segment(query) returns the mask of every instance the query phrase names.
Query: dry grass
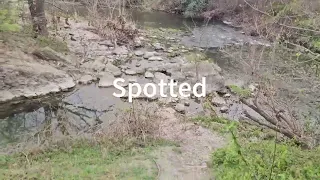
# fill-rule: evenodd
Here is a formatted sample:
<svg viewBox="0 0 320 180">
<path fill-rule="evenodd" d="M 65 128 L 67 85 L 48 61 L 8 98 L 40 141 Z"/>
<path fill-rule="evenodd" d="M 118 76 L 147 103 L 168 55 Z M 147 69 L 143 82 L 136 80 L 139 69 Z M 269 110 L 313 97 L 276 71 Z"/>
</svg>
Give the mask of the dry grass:
<svg viewBox="0 0 320 180">
<path fill-rule="evenodd" d="M 107 125 L 102 132 L 103 136 L 112 141 L 122 141 L 126 139 L 135 139 L 141 142 L 145 142 L 149 139 L 159 139 L 159 133 L 161 116 L 160 118 L 157 113 L 157 108 L 151 104 L 147 105 L 143 105 L 139 103 L 134 103 L 132 108 L 119 115 L 116 120 Z M 100 133 L 101 135 L 101 130 Z"/>
<path fill-rule="evenodd" d="M 28 154 L 34 155 L 48 151 L 59 149 L 68 151 L 79 145 L 79 144 L 111 146 L 118 145 L 124 148 L 129 148 L 137 144 L 139 145 L 145 145 L 157 141 L 162 141 L 159 135 L 160 123 L 161 117 L 158 116 L 156 106 L 152 106 L 152 104 L 147 105 L 147 104 L 134 103 L 130 109 L 121 111 L 117 115 L 115 119 L 101 119 L 99 123 L 89 125 L 83 129 L 74 121 L 81 120 L 79 119 L 73 119 L 69 111 L 65 108 L 60 107 L 56 112 L 57 112 L 56 116 L 46 121 L 38 131 L 34 133 L 25 135 L 23 142 L 14 147 L 8 147 L 7 152 L 11 153 L 28 152 Z"/>
<path fill-rule="evenodd" d="M 88 10 L 88 18 L 91 25 L 96 28 L 96 32 L 101 36 L 106 38 L 112 40 L 115 45 L 120 44 L 132 44 L 134 39 L 138 34 L 139 32 L 135 24 L 129 17 L 125 10 L 124 5 L 120 0 L 116 1 L 108 0 L 103 1 L 103 8 L 106 8 L 109 12 L 109 14 L 103 14 L 99 12 L 99 8 L 102 2 L 98 0 L 88 1 L 86 6 Z"/>
</svg>

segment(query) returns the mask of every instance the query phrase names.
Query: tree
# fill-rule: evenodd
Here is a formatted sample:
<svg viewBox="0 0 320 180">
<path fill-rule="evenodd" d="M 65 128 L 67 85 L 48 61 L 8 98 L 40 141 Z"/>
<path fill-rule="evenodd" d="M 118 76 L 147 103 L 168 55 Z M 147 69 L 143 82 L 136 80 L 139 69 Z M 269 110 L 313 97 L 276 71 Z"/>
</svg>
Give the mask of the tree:
<svg viewBox="0 0 320 180">
<path fill-rule="evenodd" d="M 32 21 L 33 25 L 33 30 L 38 34 L 44 36 L 48 36 L 47 24 L 47 20 L 46 18 L 44 8 L 45 10 L 45 0 L 28 0 L 28 3 Z"/>
</svg>

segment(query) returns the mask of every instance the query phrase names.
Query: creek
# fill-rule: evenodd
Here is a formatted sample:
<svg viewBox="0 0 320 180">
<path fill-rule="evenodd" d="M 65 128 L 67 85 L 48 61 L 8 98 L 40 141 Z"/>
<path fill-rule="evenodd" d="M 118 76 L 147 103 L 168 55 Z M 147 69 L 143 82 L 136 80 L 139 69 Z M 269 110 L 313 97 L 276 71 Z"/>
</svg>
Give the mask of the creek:
<svg viewBox="0 0 320 180">
<path fill-rule="evenodd" d="M 92 83 L 94 84 L 83 86 L 78 85 L 74 91 L 64 93 L 58 96 L 52 95 L 46 98 L 46 100 L 41 99 L 22 102 L 6 113 L 1 115 L 0 120 L 0 146 L 4 146 L 9 143 L 19 142 L 22 137 L 34 132 L 45 124 L 53 119 L 61 116 L 61 108 L 65 109 L 65 111 L 71 124 L 72 124 L 78 129 L 84 129 L 88 126 L 92 126 L 98 123 L 102 119 L 111 119 L 115 117 L 117 113 L 124 109 L 130 108 L 130 103 L 111 95 L 116 90 L 112 88 L 99 88 L 97 83 Z M 267 45 L 268 43 L 258 39 L 244 35 L 241 31 L 220 22 L 205 22 L 201 20 L 197 20 L 187 19 L 179 15 L 169 14 L 162 12 L 153 12 L 131 11 L 131 16 L 136 23 L 142 28 L 162 28 L 179 29 L 186 32 L 182 36 L 176 37 L 185 47 L 196 47 L 208 49 L 207 55 L 213 58 L 218 65 L 222 70 L 223 74 L 232 74 L 237 68 L 237 64 L 229 61 L 228 59 L 222 58 L 217 53 L 216 49 L 221 48 L 228 45 L 255 44 Z M 187 112 L 194 113 L 203 111 L 198 103 L 192 101 L 187 108 Z M 155 62 L 149 63 L 140 61 L 142 67 L 146 65 L 156 67 L 160 65 Z M 144 78 L 136 77 L 137 83 L 146 83 L 151 81 Z M 132 60 L 127 66 L 135 67 L 136 60 Z M 237 105 L 230 108 L 236 110 L 231 113 L 232 116 L 237 114 Z M 78 14 L 85 14 L 85 11 L 77 7 Z"/>
</svg>

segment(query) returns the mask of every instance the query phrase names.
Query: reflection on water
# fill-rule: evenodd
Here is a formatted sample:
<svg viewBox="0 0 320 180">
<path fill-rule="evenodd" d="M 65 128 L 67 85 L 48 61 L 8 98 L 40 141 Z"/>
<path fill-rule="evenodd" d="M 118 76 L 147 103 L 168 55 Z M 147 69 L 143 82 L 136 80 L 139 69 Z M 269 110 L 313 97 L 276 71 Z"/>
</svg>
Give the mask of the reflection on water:
<svg viewBox="0 0 320 180">
<path fill-rule="evenodd" d="M 130 108 L 130 104 L 121 100 L 120 98 L 116 98 L 112 94 L 118 90 L 114 88 L 99 88 L 95 83 L 81 88 L 57 102 L 48 103 L 42 104 L 37 101 L 33 103 L 38 106 L 33 106 L 34 109 L 23 110 L 0 120 L 0 147 L 2 147 L 9 143 L 21 142 L 32 137 L 37 132 L 42 132 L 47 133 L 51 136 L 62 134 L 76 135 L 80 132 L 97 125 L 104 121 L 113 120 L 121 110 Z M 30 101 L 26 106 L 32 107 Z M 48 137 L 46 133 L 44 137 Z"/>
<path fill-rule="evenodd" d="M 0 146 L 2 146 L 8 143 L 16 142 L 17 141 L 24 136 L 26 136 L 30 135 L 30 133 L 34 132 L 38 127 L 51 117 L 53 113 L 52 108 L 49 108 L 49 106 L 45 106 L 47 107 L 42 107 L 31 112 L 25 112 L 17 114 L 15 114 L 6 118 L 2 120 L 0 118 Z"/>
</svg>

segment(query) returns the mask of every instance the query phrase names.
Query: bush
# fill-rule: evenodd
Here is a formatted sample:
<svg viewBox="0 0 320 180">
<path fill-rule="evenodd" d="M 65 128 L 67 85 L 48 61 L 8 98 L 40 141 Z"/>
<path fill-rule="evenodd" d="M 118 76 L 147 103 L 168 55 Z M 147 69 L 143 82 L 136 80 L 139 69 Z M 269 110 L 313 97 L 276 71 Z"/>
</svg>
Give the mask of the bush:
<svg viewBox="0 0 320 180">
<path fill-rule="evenodd" d="M 204 10 L 206 6 L 208 3 L 208 1 L 206 0 L 183 0 L 182 3 L 183 6 L 185 10 L 184 15 L 190 17 L 192 17 L 197 15 Z"/>
</svg>

